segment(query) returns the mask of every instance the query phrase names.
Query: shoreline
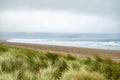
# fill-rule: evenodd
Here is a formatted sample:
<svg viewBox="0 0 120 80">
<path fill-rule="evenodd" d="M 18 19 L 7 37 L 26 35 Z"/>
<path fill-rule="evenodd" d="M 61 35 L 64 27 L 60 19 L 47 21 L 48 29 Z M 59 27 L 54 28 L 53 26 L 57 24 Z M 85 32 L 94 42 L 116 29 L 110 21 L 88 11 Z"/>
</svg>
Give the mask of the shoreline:
<svg viewBox="0 0 120 80">
<path fill-rule="evenodd" d="M 78 58 L 81 58 L 92 57 L 96 55 L 102 56 L 105 57 L 109 57 L 114 60 L 119 61 L 120 61 L 120 50 L 111 50 L 101 49 L 87 48 L 78 47 L 64 46 L 49 45 L 43 44 L 38 44 L 24 43 L 10 42 L 2 42 L 2 44 L 13 46 L 19 47 L 32 49 L 40 51 L 44 51 L 49 52 L 59 53 L 65 55 L 66 54 L 70 54 Z"/>
</svg>

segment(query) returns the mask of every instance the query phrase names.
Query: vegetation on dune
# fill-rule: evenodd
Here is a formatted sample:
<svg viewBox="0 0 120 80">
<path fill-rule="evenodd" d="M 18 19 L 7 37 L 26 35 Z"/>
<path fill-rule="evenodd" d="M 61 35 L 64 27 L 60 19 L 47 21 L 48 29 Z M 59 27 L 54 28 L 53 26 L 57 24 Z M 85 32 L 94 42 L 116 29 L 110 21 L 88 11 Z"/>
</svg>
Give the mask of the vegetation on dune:
<svg viewBox="0 0 120 80">
<path fill-rule="evenodd" d="M 114 61 L 108 58 L 102 58 L 98 56 L 95 57 L 95 59 L 88 58 L 84 59 L 78 59 L 70 55 L 68 55 L 64 56 L 59 54 L 47 52 L 41 52 L 28 49 L 20 48 L 18 48 L 10 46 L 0 45 L 0 80 L 120 80 L 120 63 Z"/>
</svg>

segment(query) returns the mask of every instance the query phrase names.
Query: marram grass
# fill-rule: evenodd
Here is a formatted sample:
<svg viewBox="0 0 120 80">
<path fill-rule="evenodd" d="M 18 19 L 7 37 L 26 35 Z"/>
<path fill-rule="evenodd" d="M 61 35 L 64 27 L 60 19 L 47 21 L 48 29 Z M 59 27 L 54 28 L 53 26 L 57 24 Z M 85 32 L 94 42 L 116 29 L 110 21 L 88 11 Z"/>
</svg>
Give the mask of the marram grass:
<svg viewBox="0 0 120 80">
<path fill-rule="evenodd" d="M 10 46 L 2 45 L 1 43 L 0 48 L 0 80 L 120 80 L 120 63 L 114 61 L 108 58 L 102 58 L 98 56 L 95 57 L 95 59 L 88 58 L 84 59 L 78 59 L 70 55 L 68 55 L 64 56 L 59 54 L 47 52 L 41 52 L 28 49 L 20 48 L 18 48 Z"/>
</svg>

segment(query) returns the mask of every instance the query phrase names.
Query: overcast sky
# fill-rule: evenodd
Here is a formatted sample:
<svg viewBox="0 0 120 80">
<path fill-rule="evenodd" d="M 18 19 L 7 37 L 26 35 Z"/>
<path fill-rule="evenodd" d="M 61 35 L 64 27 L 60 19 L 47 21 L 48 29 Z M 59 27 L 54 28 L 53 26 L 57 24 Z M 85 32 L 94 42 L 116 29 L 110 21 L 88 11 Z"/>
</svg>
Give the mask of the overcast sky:
<svg viewBox="0 0 120 80">
<path fill-rule="evenodd" d="M 68 33 L 120 33 L 120 0 L 0 0 L 0 32 L 58 32 L 63 33 L 61 32 Z"/>
</svg>

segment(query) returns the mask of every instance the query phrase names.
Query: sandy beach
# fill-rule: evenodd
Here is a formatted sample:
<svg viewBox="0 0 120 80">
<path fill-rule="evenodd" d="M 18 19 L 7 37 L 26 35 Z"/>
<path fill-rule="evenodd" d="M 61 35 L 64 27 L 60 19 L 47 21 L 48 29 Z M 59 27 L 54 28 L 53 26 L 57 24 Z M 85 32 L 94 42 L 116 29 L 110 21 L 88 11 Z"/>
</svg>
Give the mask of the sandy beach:
<svg viewBox="0 0 120 80">
<path fill-rule="evenodd" d="M 120 61 L 120 50 L 108 50 L 100 49 L 86 48 L 71 47 L 65 46 L 61 46 L 49 45 L 37 44 L 23 43 L 8 42 L 3 42 L 3 44 L 14 46 L 26 48 L 33 49 L 41 51 L 46 51 L 58 53 L 63 54 L 70 54 L 74 56 L 79 58 L 92 57 L 96 55 L 102 56 L 105 57 L 109 57 L 114 60 L 119 61 Z"/>
</svg>

